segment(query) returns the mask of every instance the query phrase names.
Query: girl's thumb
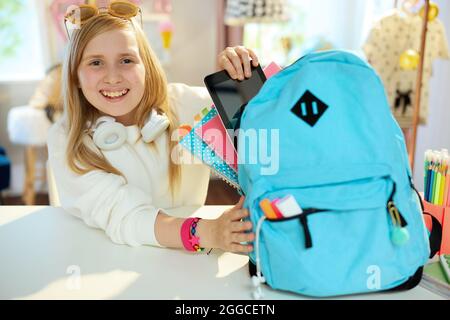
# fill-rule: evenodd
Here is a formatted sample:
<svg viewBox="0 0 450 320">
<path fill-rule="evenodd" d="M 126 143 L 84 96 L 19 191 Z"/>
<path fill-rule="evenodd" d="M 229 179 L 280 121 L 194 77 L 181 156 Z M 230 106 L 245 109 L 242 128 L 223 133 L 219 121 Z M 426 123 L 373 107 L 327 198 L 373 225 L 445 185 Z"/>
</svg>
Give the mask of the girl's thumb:
<svg viewBox="0 0 450 320">
<path fill-rule="evenodd" d="M 234 209 L 241 209 L 243 205 L 245 198 L 244 196 L 241 196 L 238 202 L 238 203 L 235 204 Z"/>
</svg>

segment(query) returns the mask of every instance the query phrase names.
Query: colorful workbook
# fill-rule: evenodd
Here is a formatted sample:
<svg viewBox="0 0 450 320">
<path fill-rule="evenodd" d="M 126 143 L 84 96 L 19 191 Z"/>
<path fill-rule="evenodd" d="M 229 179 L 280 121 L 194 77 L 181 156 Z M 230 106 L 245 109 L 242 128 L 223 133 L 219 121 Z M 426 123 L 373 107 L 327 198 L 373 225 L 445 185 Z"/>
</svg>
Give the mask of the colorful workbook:
<svg viewBox="0 0 450 320">
<path fill-rule="evenodd" d="M 196 122 L 191 131 L 180 140 L 180 144 L 192 153 L 196 157 L 209 166 L 213 171 L 217 175 L 240 192 L 241 192 L 238 181 L 237 174 L 238 169 L 237 152 L 218 114 L 214 105 L 210 108 L 205 108 L 198 114 L 194 118 Z M 267 79 L 281 70 L 281 68 L 273 62 L 263 69 Z"/>
<path fill-rule="evenodd" d="M 225 162 L 222 157 L 218 156 L 215 150 L 210 147 L 201 137 L 196 134 L 196 131 L 218 114 L 214 107 L 192 128 L 193 129 L 178 142 L 196 157 L 211 168 L 213 172 L 240 192 L 240 189 L 237 176 L 237 170 Z"/>
<path fill-rule="evenodd" d="M 213 106 L 209 114 L 210 120 L 198 127 L 194 130 L 196 135 L 201 139 L 213 150 L 228 164 L 232 167 L 237 171 L 237 153 L 232 142 L 230 137 L 227 133 L 225 128 L 214 106 Z"/>
</svg>

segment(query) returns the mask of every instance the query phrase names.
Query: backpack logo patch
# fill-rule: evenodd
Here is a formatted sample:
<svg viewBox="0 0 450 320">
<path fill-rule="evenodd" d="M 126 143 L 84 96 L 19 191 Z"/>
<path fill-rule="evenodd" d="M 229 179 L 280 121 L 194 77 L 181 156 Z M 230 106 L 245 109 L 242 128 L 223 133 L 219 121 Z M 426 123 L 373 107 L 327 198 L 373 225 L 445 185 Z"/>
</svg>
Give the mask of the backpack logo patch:
<svg viewBox="0 0 450 320">
<path fill-rule="evenodd" d="M 291 110 L 293 113 L 312 127 L 314 126 L 324 113 L 328 107 L 324 102 L 319 99 L 308 90 L 302 95 L 302 96 L 297 102 Z"/>
</svg>

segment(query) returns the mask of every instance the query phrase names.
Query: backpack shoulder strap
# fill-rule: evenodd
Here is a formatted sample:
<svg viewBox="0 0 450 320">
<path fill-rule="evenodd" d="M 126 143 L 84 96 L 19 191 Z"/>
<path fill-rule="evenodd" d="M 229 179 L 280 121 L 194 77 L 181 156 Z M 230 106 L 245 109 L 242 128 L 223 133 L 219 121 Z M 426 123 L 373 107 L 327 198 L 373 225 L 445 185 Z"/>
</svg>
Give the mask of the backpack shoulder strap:
<svg viewBox="0 0 450 320">
<path fill-rule="evenodd" d="M 419 199 L 422 211 L 422 214 L 425 215 L 429 216 L 431 219 L 432 224 L 429 237 L 430 249 L 430 259 L 433 258 L 436 253 L 440 250 L 442 239 L 442 226 L 440 222 L 432 215 L 430 213 L 426 212 L 425 211 L 423 203 L 422 198 L 417 190 L 414 185 L 411 178 L 410 176 L 410 184 L 413 189 L 416 193 Z"/>
<path fill-rule="evenodd" d="M 442 239 L 442 226 L 440 223 L 434 216 L 427 212 L 423 212 L 423 214 L 428 216 L 431 218 L 432 224 L 432 225 L 429 238 L 430 246 L 430 259 L 433 258 L 436 253 L 440 250 Z"/>
</svg>

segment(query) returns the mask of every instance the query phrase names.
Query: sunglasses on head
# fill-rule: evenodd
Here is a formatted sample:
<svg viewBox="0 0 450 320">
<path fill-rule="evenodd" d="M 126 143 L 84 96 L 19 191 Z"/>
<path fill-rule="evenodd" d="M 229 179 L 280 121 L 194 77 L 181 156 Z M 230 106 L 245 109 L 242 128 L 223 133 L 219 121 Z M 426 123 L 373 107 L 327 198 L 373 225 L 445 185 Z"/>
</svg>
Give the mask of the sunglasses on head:
<svg viewBox="0 0 450 320">
<path fill-rule="evenodd" d="M 141 28 L 142 26 L 142 13 L 140 8 L 134 4 L 130 2 L 126 1 L 112 1 L 108 7 L 102 7 L 98 8 L 93 5 L 84 4 L 76 6 L 69 7 L 64 17 L 64 22 L 67 34 L 70 39 L 69 32 L 67 26 L 67 22 L 71 23 L 75 29 L 80 29 L 86 22 L 95 17 L 101 14 L 109 14 L 116 17 L 129 20 L 139 14 L 140 16 Z"/>
</svg>

